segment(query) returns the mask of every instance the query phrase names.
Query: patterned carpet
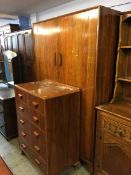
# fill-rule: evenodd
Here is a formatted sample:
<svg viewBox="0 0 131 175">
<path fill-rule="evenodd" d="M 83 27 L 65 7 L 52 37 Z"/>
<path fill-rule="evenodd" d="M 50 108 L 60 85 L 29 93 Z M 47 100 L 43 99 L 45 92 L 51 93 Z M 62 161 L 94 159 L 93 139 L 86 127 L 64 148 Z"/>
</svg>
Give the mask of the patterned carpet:
<svg viewBox="0 0 131 175">
<path fill-rule="evenodd" d="M 21 155 L 18 144 L 18 139 L 14 139 L 9 142 L 6 141 L 4 137 L 0 134 L 0 154 L 3 159 L 6 163 L 8 167 L 9 167 L 13 174 L 14 175 L 43 175 L 43 173 L 35 166 L 31 162 L 26 156 Z M 86 169 L 82 166 L 79 166 L 81 167 L 77 170 L 76 170 L 73 168 L 71 168 L 67 170 L 60 174 L 61 175 L 89 175 L 89 174 Z M 0 172 L 0 175 L 4 175 L 5 174 L 1 174 Z"/>
</svg>

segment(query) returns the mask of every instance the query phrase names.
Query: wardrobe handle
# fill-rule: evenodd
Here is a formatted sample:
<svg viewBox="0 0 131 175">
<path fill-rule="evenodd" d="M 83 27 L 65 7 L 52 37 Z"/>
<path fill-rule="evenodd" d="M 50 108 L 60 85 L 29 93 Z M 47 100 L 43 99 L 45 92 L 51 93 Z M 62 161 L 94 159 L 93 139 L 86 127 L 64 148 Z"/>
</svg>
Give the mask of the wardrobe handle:
<svg viewBox="0 0 131 175">
<path fill-rule="evenodd" d="M 60 53 L 60 61 L 59 65 L 61 68 L 62 64 L 62 53 Z"/>
<path fill-rule="evenodd" d="M 56 60 L 56 51 L 54 54 L 54 65 L 56 66 L 57 65 Z"/>
</svg>

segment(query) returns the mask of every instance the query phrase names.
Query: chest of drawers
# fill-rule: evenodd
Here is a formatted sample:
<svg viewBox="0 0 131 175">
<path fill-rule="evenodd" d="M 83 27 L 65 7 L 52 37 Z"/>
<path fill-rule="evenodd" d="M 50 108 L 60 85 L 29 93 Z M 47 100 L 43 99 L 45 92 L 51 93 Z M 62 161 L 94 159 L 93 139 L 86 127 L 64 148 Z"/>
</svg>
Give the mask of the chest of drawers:
<svg viewBox="0 0 131 175">
<path fill-rule="evenodd" d="M 46 81 L 35 82 L 16 85 L 15 89 L 16 95 L 16 102 L 17 114 L 19 137 L 19 141 L 21 150 L 28 156 L 30 157 L 32 161 L 36 163 L 42 170 L 46 175 L 57 175 L 61 173 L 64 169 L 76 163 L 79 159 L 79 153 L 80 115 L 80 93 L 78 88 L 72 87 L 48 80 L 44 80 Z"/>
</svg>

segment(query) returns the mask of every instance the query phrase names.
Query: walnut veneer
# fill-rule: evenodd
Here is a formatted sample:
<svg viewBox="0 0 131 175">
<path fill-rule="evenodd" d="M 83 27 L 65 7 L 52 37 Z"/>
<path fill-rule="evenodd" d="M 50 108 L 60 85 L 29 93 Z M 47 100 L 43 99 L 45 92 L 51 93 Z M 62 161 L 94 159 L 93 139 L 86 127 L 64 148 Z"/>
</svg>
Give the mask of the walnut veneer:
<svg viewBox="0 0 131 175">
<path fill-rule="evenodd" d="M 79 88 L 73 87 L 47 80 L 42 81 L 15 85 L 16 96 L 17 116 L 18 121 L 19 139 L 20 147 L 23 152 L 34 162 L 41 168 L 45 175 L 57 175 L 61 173 L 64 169 L 74 164 L 79 161 L 79 153 L 80 131 L 80 93 Z"/>
<path fill-rule="evenodd" d="M 81 98 L 81 153 L 80 158 L 86 162 L 89 166 L 91 172 L 93 169 L 94 137 L 95 121 L 95 106 L 107 102 L 112 99 L 114 85 L 115 65 L 116 59 L 118 38 L 119 22 L 119 12 L 110 9 L 105 7 L 100 6 L 76 12 L 59 17 L 44 21 L 34 24 L 34 46 L 35 54 L 36 76 L 36 80 L 50 79 L 66 84 L 72 85 L 80 88 L 82 93 Z"/>
</svg>

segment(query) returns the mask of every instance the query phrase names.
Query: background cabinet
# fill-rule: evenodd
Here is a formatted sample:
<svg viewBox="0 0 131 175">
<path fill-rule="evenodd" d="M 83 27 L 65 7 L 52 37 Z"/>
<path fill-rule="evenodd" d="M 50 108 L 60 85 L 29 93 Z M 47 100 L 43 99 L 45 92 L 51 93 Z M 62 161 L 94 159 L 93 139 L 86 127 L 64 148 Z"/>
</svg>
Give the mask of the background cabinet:
<svg viewBox="0 0 131 175">
<path fill-rule="evenodd" d="M 36 73 L 36 80 L 50 79 L 67 84 L 81 88 L 81 155 L 81 159 L 88 163 L 90 170 L 92 171 L 93 164 L 94 142 L 95 116 L 95 106 L 109 101 L 112 97 L 114 84 L 114 78 L 116 55 L 117 44 L 118 38 L 119 16 L 119 12 L 103 7 L 97 7 L 93 8 L 49 20 L 41 22 L 34 24 L 34 42 Z"/>
<path fill-rule="evenodd" d="M 11 50 L 17 53 L 20 58 L 21 62 L 22 80 L 22 82 L 29 82 L 34 80 L 35 79 L 34 72 L 34 55 L 33 46 L 32 29 L 28 30 L 16 32 L 9 34 L 1 35 L 0 39 L 1 41 L 1 49 L 2 47 L 1 53 L 3 49 L 4 50 Z"/>
<path fill-rule="evenodd" d="M 2 84 L 1 83 L 0 92 L 0 132 L 4 135 L 7 140 L 8 140 L 16 136 L 17 136 L 17 121 L 16 117 L 15 100 L 15 96 L 14 89 L 10 88 L 9 89 L 6 85 Z"/>
</svg>

